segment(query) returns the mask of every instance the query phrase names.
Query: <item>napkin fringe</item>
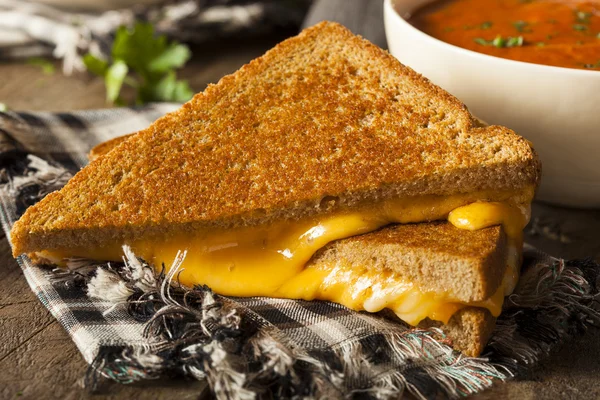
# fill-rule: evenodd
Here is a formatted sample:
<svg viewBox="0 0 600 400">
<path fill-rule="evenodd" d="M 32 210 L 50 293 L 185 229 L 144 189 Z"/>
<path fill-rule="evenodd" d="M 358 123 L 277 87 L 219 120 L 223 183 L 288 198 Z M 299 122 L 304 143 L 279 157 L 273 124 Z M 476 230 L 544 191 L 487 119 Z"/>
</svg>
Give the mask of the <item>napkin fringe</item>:
<svg viewBox="0 0 600 400">
<path fill-rule="evenodd" d="M 124 246 L 125 262 L 120 269 L 113 265 L 99 266 L 89 280 L 87 294 L 113 304 L 107 312 L 116 312 L 116 306 L 127 306 L 133 315 L 147 323 L 143 334 L 149 342 L 145 348 L 114 349 L 109 347 L 103 349 L 90 366 L 86 384 L 93 389 L 101 376 L 124 383 L 145 379 L 154 379 L 166 374 L 176 374 L 206 381 L 218 398 L 242 400 L 260 398 L 261 388 L 268 387 L 276 397 L 301 397 L 315 392 L 330 399 L 357 395 L 377 399 L 395 398 L 407 391 L 417 398 L 425 399 L 439 393 L 451 398 L 480 391 L 492 385 L 495 379 L 505 380 L 513 375 L 510 371 L 483 358 L 470 358 L 453 351 L 441 330 L 404 330 L 399 333 L 387 333 L 308 354 L 272 327 L 266 327 L 253 321 L 252 315 L 240 316 L 225 297 L 214 295 L 206 285 L 188 289 L 177 283 L 176 278 L 185 254 L 180 252 L 166 276 L 164 270 L 153 279 L 147 274 L 151 269 Z M 382 341 L 393 354 L 385 355 L 405 361 L 408 366 L 402 369 L 387 366 L 376 359 L 372 359 Z M 361 390 L 347 390 L 347 383 L 360 380 L 364 369 L 376 369 L 375 377 Z M 68 262 L 73 272 L 87 267 L 79 260 Z M 140 286 L 140 275 L 147 280 Z"/>
<path fill-rule="evenodd" d="M 591 259 L 567 261 L 555 258 L 550 262 L 537 264 L 524 271 L 515 292 L 506 299 L 501 316 L 497 321 L 496 326 L 486 350 L 492 354 L 491 360 L 506 366 L 516 375 L 524 373 L 526 368 L 532 366 L 550 354 L 555 345 L 572 337 L 583 334 L 588 328 L 600 326 L 600 266 Z"/>
<path fill-rule="evenodd" d="M 454 398 L 478 392 L 492 385 L 495 380 L 506 380 L 547 356 L 556 343 L 599 322 L 597 281 L 599 276 L 597 265 L 590 260 L 567 262 L 557 259 L 552 263 L 533 266 L 523 274 L 517 292 L 509 297 L 486 352 L 487 358 L 469 358 L 451 350 L 441 331 L 412 329 L 395 334 L 387 333 L 367 340 L 307 354 L 272 327 L 265 327 L 253 321 L 252 315 L 239 316 L 226 297 L 215 295 L 206 286 L 187 289 L 177 283 L 176 277 L 185 254 L 181 253 L 168 274 L 161 273 L 150 279 L 152 268 L 136 258 L 129 248 L 125 248 L 126 258 L 123 268 L 101 267 L 89 281 L 87 290 L 108 301 L 123 302 L 123 287 L 128 287 L 132 294 L 125 302 L 132 314 L 147 321 L 145 332 L 149 345 L 144 348 L 130 348 L 113 353 L 110 348 L 105 349 L 90 366 L 88 377 L 102 376 L 124 383 L 174 374 L 207 381 L 213 393 L 224 399 L 252 399 L 261 397 L 260 388 L 269 387 L 273 396 L 294 398 L 315 392 L 331 399 L 358 395 L 375 399 L 395 398 L 405 392 L 422 399 L 431 398 L 441 394 L 445 397 Z M 406 360 L 408 366 L 400 370 L 394 368 L 386 370 L 379 362 L 371 364 L 369 358 L 376 352 L 379 339 L 392 346 L 394 357 Z M 366 389 L 348 391 L 345 384 L 361 377 L 360 370 L 365 369 L 380 369 Z M 145 277 L 145 285 L 140 285 L 140 275 Z M 178 328 L 179 334 L 172 330 L 184 321 Z"/>
<path fill-rule="evenodd" d="M 20 157 L 12 162 L 9 168 L 2 169 L 0 173 L 1 177 L 0 180 L 1 188 L 7 195 L 15 198 L 17 207 L 15 214 L 20 215 L 24 212 L 26 208 L 34 204 L 48 194 L 63 187 L 73 175 L 68 170 L 52 165 L 46 161 L 29 153 L 26 157 Z"/>
</svg>

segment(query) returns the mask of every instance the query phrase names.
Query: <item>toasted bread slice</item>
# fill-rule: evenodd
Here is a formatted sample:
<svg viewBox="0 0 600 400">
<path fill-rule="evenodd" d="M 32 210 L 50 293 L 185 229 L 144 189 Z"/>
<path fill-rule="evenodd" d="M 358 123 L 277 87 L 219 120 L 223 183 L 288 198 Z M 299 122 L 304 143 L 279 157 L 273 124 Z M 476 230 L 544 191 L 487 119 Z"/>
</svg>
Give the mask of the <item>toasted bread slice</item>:
<svg viewBox="0 0 600 400">
<path fill-rule="evenodd" d="M 90 162 L 103 155 L 107 153 L 114 148 L 124 141 L 132 137 L 136 133 L 133 133 L 117 137 L 107 141 L 101 143 L 92 148 L 88 154 L 88 158 Z"/>
<path fill-rule="evenodd" d="M 446 325 L 438 321 L 433 321 L 428 319 L 420 323 L 418 327 L 426 329 L 432 327 L 440 328 L 451 342 L 452 347 L 468 356 L 475 357 L 480 356 L 492 335 L 495 326 L 496 320 L 487 309 L 472 307 L 468 307 L 457 311 Z"/>
<path fill-rule="evenodd" d="M 27 211 L 11 230 L 14 255 L 47 249 L 94 246 L 142 237 L 183 234 L 209 228 L 226 228 L 262 224 L 336 212 L 383 199 L 486 191 L 481 200 L 506 200 L 506 191 L 521 193 L 536 186 L 540 175 L 540 163 L 530 143 L 503 126 L 479 127 L 462 103 L 385 52 L 337 24 L 325 22 L 303 31 L 194 97 L 180 109 L 165 116 L 77 173 L 63 189 L 51 194 Z M 522 197 L 530 202 L 530 192 Z"/>
<path fill-rule="evenodd" d="M 445 323 L 427 318 L 417 325 L 423 328 L 435 326 L 441 328 L 451 340 L 455 348 L 471 356 L 479 355 L 489 339 L 495 324 L 495 319 L 487 308 L 471 306 L 475 302 L 491 298 L 501 287 L 507 267 L 507 240 L 502 228 L 497 226 L 475 231 L 463 231 L 446 222 L 429 223 L 394 225 L 366 234 L 332 242 L 316 253 L 306 268 L 336 270 L 342 269 L 346 275 L 353 271 L 365 271 L 369 278 L 362 276 L 357 280 L 362 282 L 347 289 L 352 293 L 352 300 L 338 287 L 327 287 L 328 283 L 334 281 L 331 275 L 323 280 L 323 287 L 316 298 L 337 301 L 357 310 L 356 304 L 352 304 L 357 298 L 366 303 L 371 294 L 370 290 L 386 291 L 377 280 L 381 275 L 399 282 L 412 282 L 420 291 L 436 293 L 441 302 L 461 302 L 463 306 Z M 419 313 L 416 309 L 408 311 L 408 314 Z M 356 288 L 370 286 L 362 292 Z M 389 308 L 395 311 L 392 299 Z M 502 300 L 494 311 L 498 312 Z M 369 285 L 364 282 L 370 278 Z M 416 308 L 423 307 L 417 303 Z M 334 292 L 334 297 L 328 294 Z"/>
<path fill-rule="evenodd" d="M 506 236 L 500 226 L 473 231 L 459 229 L 446 222 L 432 222 L 413 224 L 397 224 L 366 234 L 332 242 L 317 252 L 308 266 L 341 264 L 350 268 L 364 268 L 373 273 L 382 273 L 387 270 L 391 270 L 403 279 L 414 283 L 426 292 L 447 293 L 449 297 L 464 302 L 481 301 L 491 297 L 501 285 L 506 268 L 508 248 Z"/>
</svg>

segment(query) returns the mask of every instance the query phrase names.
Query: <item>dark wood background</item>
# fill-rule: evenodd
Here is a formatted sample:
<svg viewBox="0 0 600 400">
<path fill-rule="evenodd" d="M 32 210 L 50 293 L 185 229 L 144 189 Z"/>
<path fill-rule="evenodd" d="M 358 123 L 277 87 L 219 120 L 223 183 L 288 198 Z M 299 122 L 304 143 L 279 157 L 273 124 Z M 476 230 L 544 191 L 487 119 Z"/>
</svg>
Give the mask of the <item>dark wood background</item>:
<svg viewBox="0 0 600 400">
<path fill-rule="evenodd" d="M 3 236 L 0 241 L 0 399 L 78 399 L 82 398 L 103 399 L 194 399 L 207 397 L 205 385 L 191 381 L 155 381 L 124 385 L 106 382 L 101 385 L 99 393 L 91 394 L 82 389 L 81 381 L 87 366 L 80 354 L 63 329 L 32 294 L 18 266 L 11 256 L 8 242 Z M 600 399 L 600 336 L 598 330 L 591 330 L 583 338 L 565 345 L 543 364 L 536 368 L 524 379 L 500 385 L 475 397 L 481 399 L 513 398 L 518 399 Z M 21 62 L 2 62 L 0 66 L 0 100 L 14 110 L 38 110 L 57 111 L 106 107 L 103 82 L 84 73 L 66 77 L 58 73 L 46 76 L 40 68 Z M 571 258 L 590 257 L 600 262 L 600 211 L 567 209 L 539 203 L 533 205 L 533 219 L 525 237 L 528 242 L 556 256 Z M 184 68 L 183 75 L 197 92 L 256 57 L 293 32 L 282 32 L 267 38 L 241 40 L 207 44 L 193 48 L 194 59 Z M 317 2 L 307 19 L 307 25 L 324 18 L 337 20 L 381 45 L 385 45 L 380 0 L 322 0 Z"/>
</svg>

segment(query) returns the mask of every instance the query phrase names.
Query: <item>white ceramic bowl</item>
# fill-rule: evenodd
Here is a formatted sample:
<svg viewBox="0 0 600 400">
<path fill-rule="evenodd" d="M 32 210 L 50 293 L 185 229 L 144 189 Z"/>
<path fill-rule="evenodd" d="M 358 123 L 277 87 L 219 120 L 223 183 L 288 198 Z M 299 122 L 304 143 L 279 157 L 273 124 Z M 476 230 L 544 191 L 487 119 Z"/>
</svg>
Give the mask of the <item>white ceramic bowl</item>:
<svg viewBox="0 0 600 400">
<path fill-rule="evenodd" d="M 384 13 L 386 34 L 390 52 L 403 63 L 409 66 L 463 101 L 474 115 L 489 123 L 507 126 L 531 141 L 542 159 L 543 178 L 537 199 L 567 206 L 600 208 L 600 72 L 554 67 L 514 61 L 486 55 L 456 47 L 436 39 L 415 28 L 404 19 L 414 11 L 431 0 L 385 0 Z"/>
</svg>

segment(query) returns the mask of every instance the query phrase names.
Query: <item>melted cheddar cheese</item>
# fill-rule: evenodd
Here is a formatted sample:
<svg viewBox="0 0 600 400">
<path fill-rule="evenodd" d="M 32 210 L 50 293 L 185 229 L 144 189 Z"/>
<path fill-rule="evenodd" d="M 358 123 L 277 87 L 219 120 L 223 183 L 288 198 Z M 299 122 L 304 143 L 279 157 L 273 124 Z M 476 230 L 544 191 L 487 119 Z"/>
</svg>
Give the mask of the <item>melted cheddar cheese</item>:
<svg viewBox="0 0 600 400">
<path fill-rule="evenodd" d="M 310 266 L 287 282 L 275 292 L 273 297 L 295 298 L 307 300 L 327 300 L 335 302 L 357 311 L 377 312 L 387 308 L 391 310 L 401 319 L 411 325 L 416 325 L 426 318 L 447 323 L 455 312 L 466 306 L 470 306 L 487 308 L 493 316 L 498 316 L 501 312 L 504 296 L 504 286 L 500 287 L 493 296 L 488 299 L 477 302 L 465 303 L 453 298 L 447 293 L 424 292 L 415 284 L 402 278 L 391 270 L 373 272 L 366 268 L 351 267 L 340 260 L 336 264 L 326 265 Z M 507 272 L 512 269 L 507 267 Z"/>
<path fill-rule="evenodd" d="M 257 226 L 218 231 L 197 232 L 193 235 L 180 235 L 166 239 L 140 240 L 128 243 L 137 255 L 159 268 L 164 264 L 168 270 L 180 250 L 188 250 L 178 277 L 181 283 L 189 286 L 204 284 L 212 288 L 216 293 L 233 296 L 260 296 L 289 298 L 331 300 L 356 310 L 378 311 L 390 307 L 402 320 L 414 325 L 426 317 L 446 322 L 459 309 L 466 306 L 444 293 L 423 293 L 413 283 L 404 281 L 394 273 L 375 274 L 363 269 L 350 269 L 341 265 L 313 268 L 304 268 L 316 251 L 332 241 L 370 232 L 391 223 L 408 223 L 447 219 L 461 229 L 479 229 L 493 225 L 503 224 L 514 253 L 499 295 L 474 305 L 488 308 L 494 316 L 499 314 L 504 294 L 512 292 L 518 275 L 519 244 L 521 232 L 528 220 L 527 209 L 515 205 L 508 193 L 504 203 L 476 202 L 487 197 L 484 192 L 451 196 L 423 196 L 419 198 L 383 201 L 352 212 L 342 212 L 299 221 L 286 221 L 264 226 Z M 73 256 L 104 260 L 120 260 L 123 254 L 120 243 L 95 249 L 61 249 L 39 252 L 38 256 L 55 262 Z"/>
</svg>

